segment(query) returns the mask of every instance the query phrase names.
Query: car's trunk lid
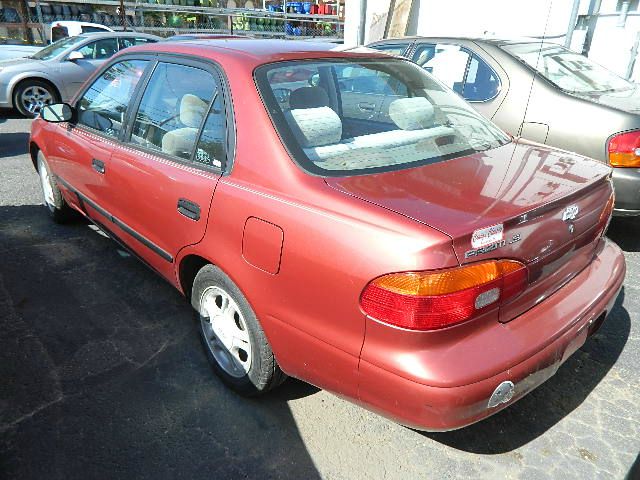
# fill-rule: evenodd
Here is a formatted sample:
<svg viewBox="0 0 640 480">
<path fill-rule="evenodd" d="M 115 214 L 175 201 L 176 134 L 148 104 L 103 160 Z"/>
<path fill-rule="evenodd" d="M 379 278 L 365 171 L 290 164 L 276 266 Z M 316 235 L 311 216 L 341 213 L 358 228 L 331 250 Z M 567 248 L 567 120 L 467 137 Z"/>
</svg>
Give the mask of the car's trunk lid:
<svg viewBox="0 0 640 480">
<path fill-rule="evenodd" d="M 602 92 L 576 93 L 571 93 L 571 95 L 596 103 L 623 111 L 636 114 L 640 112 L 640 86 L 632 86 L 632 88 Z"/>
<path fill-rule="evenodd" d="M 529 272 L 529 287 L 526 292 L 501 310 L 501 320 L 508 321 L 550 295 L 591 262 L 602 229 L 600 217 L 610 195 L 609 167 L 589 159 L 521 140 L 489 151 L 425 166 L 385 173 L 360 176 L 327 178 L 326 182 L 334 188 L 416 220 L 449 235 L 461 264 L 494 258 L 516 259 L 528 265 Z"/>
</svg>

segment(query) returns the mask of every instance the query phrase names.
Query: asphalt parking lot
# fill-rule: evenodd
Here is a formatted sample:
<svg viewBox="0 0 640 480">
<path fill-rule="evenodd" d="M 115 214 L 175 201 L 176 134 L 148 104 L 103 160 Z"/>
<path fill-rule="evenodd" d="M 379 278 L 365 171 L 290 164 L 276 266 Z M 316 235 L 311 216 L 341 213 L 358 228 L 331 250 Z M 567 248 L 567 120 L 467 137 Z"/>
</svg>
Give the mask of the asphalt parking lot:
<svg viewBox="0 0 640 480">
<path fill-rule="evenodd" d="M 84 222 L 62 227 L 49 221 L 41 201 L 37 177 L 25 152 L 30 121 L 0 111 L 0 478 L 15 479 L 197 478 L 306 479 L 423 479 L 427 478 L 622 479 L 628 476 L 640 449 L 640 221 L 615 220 L 608 235 L 624 249 L 629 273 L 615 308 L 601 330 L 563 366 L 553 378 L 513 406 L 483 422 L 456 432 L 434 434 L 417 432 L 395 424 L 314 387 L 292 380 L 261 400 L 245 400 L 230 392 L 214 377 L 201 347 L 189 305 L 174 289 Z"/>
</svg>

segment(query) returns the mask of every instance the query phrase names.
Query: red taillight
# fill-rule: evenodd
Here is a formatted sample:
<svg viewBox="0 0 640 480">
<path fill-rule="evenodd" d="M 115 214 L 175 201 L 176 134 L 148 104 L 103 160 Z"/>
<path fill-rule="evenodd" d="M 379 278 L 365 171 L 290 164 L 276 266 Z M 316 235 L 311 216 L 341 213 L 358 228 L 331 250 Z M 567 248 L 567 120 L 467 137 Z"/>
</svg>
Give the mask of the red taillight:
<svg viewBox="0 0 640 480">
<path fill-rule="evenodd" d="M 615 135 L 610 139 L 608 147 L 609 163 L 614 167 L 640 167 L 640 131 L 634 131 Z"/>
<path fill-rule="evenodd" d="M 492 260 L 450 269 L 430 272 L 410 272 L 390 274 L 375 279 L 367 285 L 361 296 L 361 307 L 368 316 L 385 323 L 412 330 L 431 330 L 443 328 L 466 321 L 517 296 L 525 290 L 528 280 L 527 269 L 522 263 L 510 260 Z"/>
</svg>

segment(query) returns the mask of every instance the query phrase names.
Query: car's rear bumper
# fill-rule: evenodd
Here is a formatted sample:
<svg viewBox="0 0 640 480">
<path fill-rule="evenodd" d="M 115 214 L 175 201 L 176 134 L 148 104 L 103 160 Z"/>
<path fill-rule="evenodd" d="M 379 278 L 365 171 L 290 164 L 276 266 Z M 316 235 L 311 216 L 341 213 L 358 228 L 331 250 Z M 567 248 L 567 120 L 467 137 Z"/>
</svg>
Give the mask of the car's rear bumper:
<svg viewBox="0 0 640 480">
<path fill-rule="evenodd" d="M 614 168 L 612 178 L 614 186 L 616 198 L 614 213 L 615 216 L 636 216 L 640 215 L 640 168 Z"/>
<path fill-rule="evenodd" d="M 443 431 L 464 427 L 491 415 L 513 403 L 552 376 L 566 359 L 584 344 L 587 337 L 597 329 L 611 309 L 622 286 L 626 269 L 624 257 L 618 246 L 604 239 L 599 252 L 593 263 L 561 289 L 538 305 L 507 324 L 494 325 L 495 329 L 510 329 L 518 335 L 509 337 L 514 341 L 518 338 L 524 342 L 530 339 L 533 343 L 548 334 L 547 342 L 526 358 L 487 378 L 478 378 L 460 385 L 434 386 L 412 379 L 376 365 L 375 358 L 361 360 L 359 400 L 367 407 L 406 425 L 422 430 Z M 512 382 L 515 387 L 511 399 L 494 407 L 488 407 L 489 401 L 496 388 L 504 382 Z M 508 350 L 510 346 L 502 344 L 504 340 L 496 330 L 495 341 L 484 345 L 483 360 L 490 364 L 500 350 Z M 409 360 L 411 370 L 424 372 L 425 376 L 432 374 L 432 363 L 417 364 L 415 359 L 428 357 L 413 356 L 407 352 L 405 360 Z M 464 358 L 466 338 L 452 348 L 459 350 L 458 361 L 469 370 L 474 370 L 473 360 Z M 451 365 L 451 371 L 455 372 L 456 366 Z M 554 325 L 562 330 L 553 329 Z"/>
</svg>

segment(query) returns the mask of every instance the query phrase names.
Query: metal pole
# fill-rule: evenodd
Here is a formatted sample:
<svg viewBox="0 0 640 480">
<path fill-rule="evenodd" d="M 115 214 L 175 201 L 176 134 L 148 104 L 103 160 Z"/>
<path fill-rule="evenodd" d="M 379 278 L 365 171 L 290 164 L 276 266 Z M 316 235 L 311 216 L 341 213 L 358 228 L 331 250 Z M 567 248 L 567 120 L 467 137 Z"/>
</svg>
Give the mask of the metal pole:
<svg viewBox="0 0 640 480">
<path fill-rule="evenodd" d="M 575 29 L 579 8 L 581 0 L 574 0 L 570 17 L 567 31 L 565 39 L 565 47 L 570 49 L 573 34 Z"/>
<path fill-rule="evenodd" d="M 365 29 L 366 25 L 367 5 L 367 0 L 360 0 L 359 7 L 358 37 L 357 44 L 360 45 L 364 45 L 365 41 Z"/>
<path fill-rule="evenodd" d="M 638 53 L 638 50 L 640 42 L 640 31 L 636 35 L 635 41 L 631 50 L 630 59 L 628 64 L 626 73 L 625 78 L 630 80 L 633 73 Z"/>
<path fill-rule="evenodd" d="M 126 13 L 124 4 L 124 0 L 120 0 L 120 15 L 121 21 L 123 28 L 124 31 L 127 31 L 126 20 Z"/>
<path fill-rule="evenodd" d="M 595 31 L 598 19 L 598 16 L 601 4 L 601 0 L 591 0 L 589 7 L 588 14 L 588 19 L 587 32 L 583 49 L 582 53 L 584 56 L 588 56 L 592 41 Z"/>
<path fill-rule="evenodd" d="M 43 17 L 41 8 L 39 0 L 35 0 L 35 6 L 37 18 L 41 28 L 40 35 L 43 42 L 45 44 L 47 43 L 46 32 Z"/>
</svg>

